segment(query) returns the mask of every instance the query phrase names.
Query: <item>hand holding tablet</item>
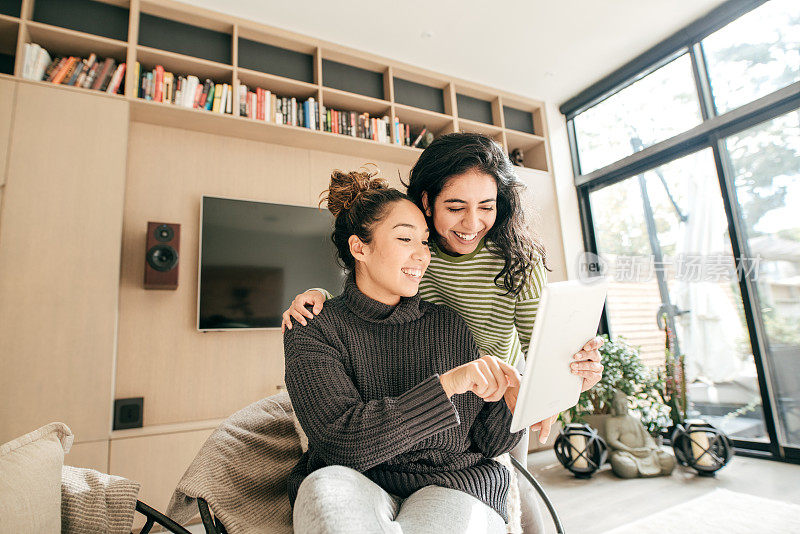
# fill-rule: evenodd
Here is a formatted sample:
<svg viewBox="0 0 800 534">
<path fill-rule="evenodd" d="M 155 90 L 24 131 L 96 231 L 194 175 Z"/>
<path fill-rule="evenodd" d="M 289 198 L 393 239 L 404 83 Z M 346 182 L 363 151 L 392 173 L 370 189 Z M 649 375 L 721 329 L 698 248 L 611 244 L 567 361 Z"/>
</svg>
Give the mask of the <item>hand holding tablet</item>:
<svg viewBox="0 0 800 534">
<path fill-rule="evenodd" d="M 583 388 L 584 381 L 582 377 L 571 373 L 570 366 L 577 352 L 590 353 L 602 343 L 593 339 L 598 325 L 607 290 L 607 283 L 600 281 L 590 284 L 577 281 L 550 283 L 543 289 L 536 321 L 534 325 L 523 379 L 514 403 L 511 432 L 516 432 L 536 423 L 544 422 L 552 416 L 575 405 Z M 577 363 L 578 371 L 585 374 L 594 375 L 595 362 Z M 510 394 L 505 397 L 508 403 Z M 591 347 L 588 351 L 580 350 Z M 586 389 L 594 384 L 590 383 Z"/>
</svg>

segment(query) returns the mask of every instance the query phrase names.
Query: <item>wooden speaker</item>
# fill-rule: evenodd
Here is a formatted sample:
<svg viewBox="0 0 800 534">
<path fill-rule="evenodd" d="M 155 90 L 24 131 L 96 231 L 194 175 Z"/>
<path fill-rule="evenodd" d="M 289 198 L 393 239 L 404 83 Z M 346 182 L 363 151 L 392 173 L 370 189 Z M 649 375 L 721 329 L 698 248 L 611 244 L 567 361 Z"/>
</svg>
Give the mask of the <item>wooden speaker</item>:
<svg viewBox="0 0 800 534">
<path fill-rule="evenodd" d="M 178 285 L 180 234 L 180 224 L 170 223 L 148 222 L 144 278 L 144 289 L 177 289 Z"/>
</svg>

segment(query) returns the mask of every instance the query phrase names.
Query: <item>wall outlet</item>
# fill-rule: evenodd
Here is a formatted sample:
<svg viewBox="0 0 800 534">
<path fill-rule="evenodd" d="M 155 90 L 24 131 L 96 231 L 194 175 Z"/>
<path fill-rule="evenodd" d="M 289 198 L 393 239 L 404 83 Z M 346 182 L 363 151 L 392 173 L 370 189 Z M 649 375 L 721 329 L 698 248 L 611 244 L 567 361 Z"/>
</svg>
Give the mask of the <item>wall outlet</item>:
<svg viewBox="0 0 800 534">
<path fill-rule="evenodd" d="M 135 428 L 139 428 L 143 426 L 143 397 L 134 398 L 116 399 L 114 402 L 114 411 L 113 430 L 119 430 Z"/>
</svg>

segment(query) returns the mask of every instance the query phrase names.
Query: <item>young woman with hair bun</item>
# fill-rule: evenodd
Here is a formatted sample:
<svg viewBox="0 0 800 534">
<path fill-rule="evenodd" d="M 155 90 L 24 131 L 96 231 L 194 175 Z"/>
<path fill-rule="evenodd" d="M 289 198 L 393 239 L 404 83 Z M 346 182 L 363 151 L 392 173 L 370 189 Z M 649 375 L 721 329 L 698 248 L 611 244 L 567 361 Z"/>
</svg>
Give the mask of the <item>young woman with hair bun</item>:
<svg viewBox="0 0 800 534">
<path fill-rule="evenodd" d="M 482 354 L 492 355 L 524 372 L 524 356 L 527 352 L 543 286 L 546 282 L 545 248 L 529 234 L 519 195 L 524 187 L 503 149 L 491 139 L 480 134 L 454 133 L 438 137 L 422 153 L 411 171 L 407 186 L 409 197 L 424 214 L 430 233 L 431 262 L 419 286 L 423 300 L 451 307 L 465 320 Z M 304 327 L 322 311 L 330 294 L 323 289 L 311 289 L 297 296 L 283 315 L 282 329 L 292 328 L 291 318 Z M 597 337 L 588 341 L 574 357 L 570 370 L 583 379 L 583 392 L 592 387 L 601 379 L 603 368 L 598 350 L 603 340 Z M 524 505 L 537 502 L 535 498 L 523 499 L 522 519 L 527 531 L 540 531 L 543 527 L 540 512 Z M 540 442 L 545 443 L 556 415 L 530 426 L 530 432 L 538 431 Z M 524 464 L 527 460 L 528 436 L 527 431 L 511 454 Z M 532 496 L 535 490 L 524 481 L 520 490 Z M 507 398 L 513 406 L 516 399 Z"/>
<path fill-rule="evenodd" d="M 287 329 L 284 335 L 286 385 L 299 422 L 308 437 L 308 449 L 288 477 L 288 491 L 293 508 L 294 530 L 299 533 L 374 532 L 506 532 L 506 499 L 511 474 L 493 458 L 515 447 L 523 433 L 509 433 L 512 414 L 506 400 L 519 386 L 519 372 L 496 356 L 481 356 L 466 323 L 453 309 L 421 300 L 418 288 L 431 259 L 426 218 L 411 199 L 368 172 L 333 172 L 326 200 L 335 220 L 332 236 L 341 262 L 349 272 L 342 295 L 329 300 L 308 327 Z"/>
</svg>

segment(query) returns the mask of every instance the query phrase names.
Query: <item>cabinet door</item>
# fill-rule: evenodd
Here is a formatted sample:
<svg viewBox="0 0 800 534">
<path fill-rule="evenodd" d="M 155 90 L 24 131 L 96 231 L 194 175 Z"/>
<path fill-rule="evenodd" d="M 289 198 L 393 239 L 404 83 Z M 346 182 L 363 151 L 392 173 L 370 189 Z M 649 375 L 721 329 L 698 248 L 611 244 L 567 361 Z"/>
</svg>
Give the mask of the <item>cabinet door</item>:
<svg viewBox="0 0 800 534">
<path fill-rule="evenodd" d="M 127 149 L 128 107 L 124 100 L 18 81 L 0 223 L 0 349 L 3 369 L 0 373 L 0 443 L 52 421 L 63 421 L 73 430 L 77 442 L 106 439 L 110 433 L 113 367 L 115 350 L 122 215 Z"/>
</svg>

